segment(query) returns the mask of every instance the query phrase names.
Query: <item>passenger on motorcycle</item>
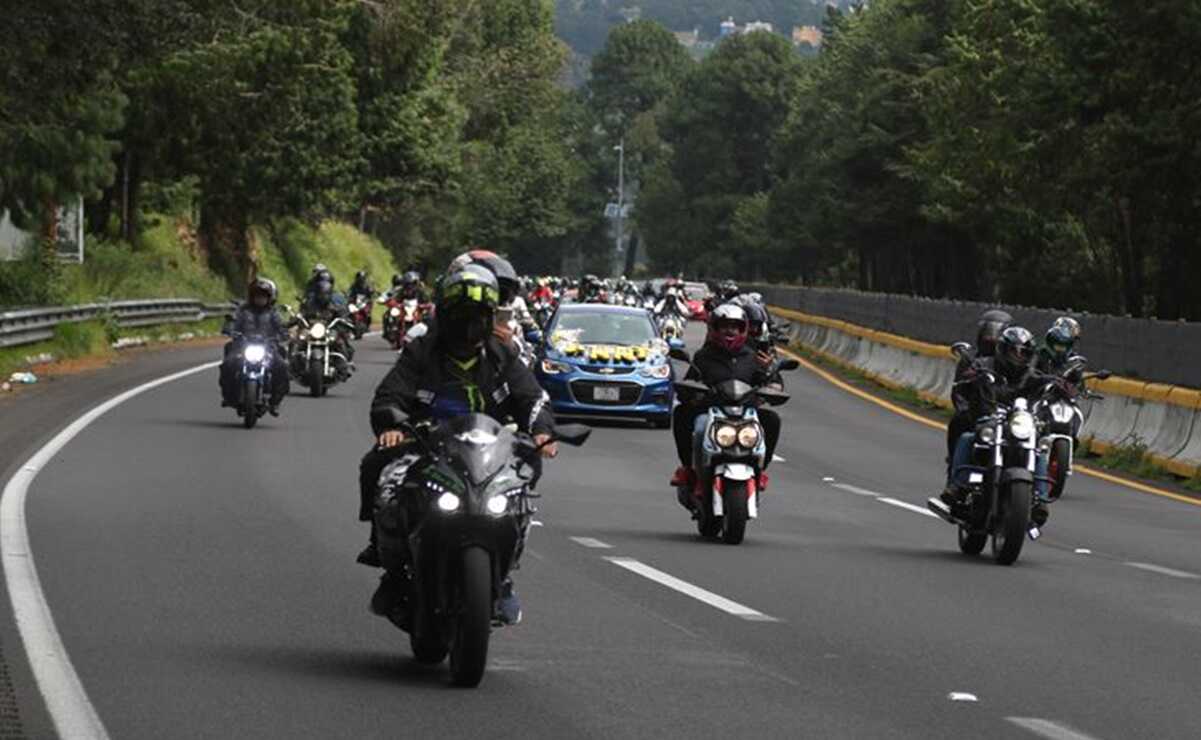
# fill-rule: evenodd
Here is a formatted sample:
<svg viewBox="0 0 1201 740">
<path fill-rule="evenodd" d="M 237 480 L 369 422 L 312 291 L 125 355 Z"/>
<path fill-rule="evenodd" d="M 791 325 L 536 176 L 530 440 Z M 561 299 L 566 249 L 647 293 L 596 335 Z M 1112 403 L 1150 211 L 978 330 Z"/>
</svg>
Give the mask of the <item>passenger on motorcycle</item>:
<svg viewBox="0 0 1201 740">
<path fill-rule="evenodd" d="M 747 345 L 749 326 L 744 308 L 733 304 L 723 304 L 710 313 L 705 344 L 692 358 L 686 379 L 701 381 L 710 387 L 734 378 L 756 387 L 762 387 L 769 382 L 773 359 L 764 353 L 757 353 Z M 695 485 L 696 475 L 692 467 L 693 435 L 699 419 L 703 420 L 706 408 L 695 404 L 680 404 L 673 410 L 672 427 L 680 464 L 671 481 L 673 486 Z M 778 440 L 781 424 L 779 415 L 773 410 L 761 406 L 758 410 L 759 420 L 764 430 L 766 447 L 765 468 L 770 464 Z"/>
<path fill-rule="evenodd" d="M 1052 379 L 1034 366 L 1035 344 L 1032 333 L 1022 327 L 1010 326 L 1002 331 L 991 356 L 978 356 L 957 378 L 953 393 L 957 407 L 962 403 L 962 412 L 970 422 L 969 427 L 957 439 L 947 485 L 940 497 L 948 506 L 955 507 L 963 503 L 963 490 L 959 484 L 956 471 L 969 463 L 975 434 L 974 427 L 977 420 L 990 413 L 996 403 L 1010 405 L 1018 397 L 1036 398 L 1045 384 Z M 1045 455 L 1039 453 L 1036 457 L 1035 488 L 1039 499 L 1044 498 L 1046 489 L 1047 460 Z M 1037 500 L 1032 511 L 1032 522 L 1040 527 L 1045 524 L 1048 512 L 1043 501 Z M 982 382 L 990 373 L 993 379 L 991 383 Z"/>
<path fill-rule="evenodd" d="M 531 434 L 538 444 L 544 444 L 542 457 L 555 457 L 558 444 L 550 442 L 554 421 L 548 398 L 527 366 L 523 364 L 511 346 L 500 341 L 493 333 L 494 316 L 501 297 L 496 277 L 481 265 L 467 264 L 444 277 L 438 288 L 435 311 L 439 319 L 427 334 L 412 341 L 400 355 L 397 363 L 377 388 L 372 405 L 371 424 L 378 443 L 361 461 L 359 520 L 371 522 L 379 475 L 388 462 L 415 449 L 394 422 L 400 416 L 411 422 L 440 421 L 469 413 L 484 413 L 503 422 L 511 418 L 521 431 Z M 520 620 L 520 607 L 510 583 L 505 585 L 498 608 L 500 618 L 509 624 Z M 369 545 L 358 555 L 358 562 L 377 568 L 380 563 L 373 529 Z M 381 592 L 388 587 L 381 581 Z"/>
<path fill-rule="evenodd" d="M 271 344 L 272 369 L 272 386 L 270 390 L 269 411 L 273 416 L 279 416 L 279 406 L 289 389 L 289 378 L 286 358 L 288 353 L 280 348 L 286 339 L 286 332 L 282 321 L 275 308 L 277 289 L 272 281 L 260 277 L 250 283 L 247 293 L 247 299 L 236 312 L 232 322 L 224 331 L 233 338 L 224 346 L 224 358 L 220 368 L 219 384 L 222 391 L 222 407 L 237 407 L 239 403 L 239 381 L 238 376 L 241 365 L 241 353 L 247 337 L 260 337 Z"/>
</svg>

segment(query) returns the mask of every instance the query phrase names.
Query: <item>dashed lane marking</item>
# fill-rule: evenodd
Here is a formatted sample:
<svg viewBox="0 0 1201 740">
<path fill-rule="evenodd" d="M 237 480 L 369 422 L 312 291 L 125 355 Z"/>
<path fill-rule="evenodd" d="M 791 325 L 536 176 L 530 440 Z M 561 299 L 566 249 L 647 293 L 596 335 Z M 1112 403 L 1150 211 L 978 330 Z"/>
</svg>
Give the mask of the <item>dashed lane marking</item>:
<svg viewBox="0 0 1201 740">
<path fill-rule="evenodd" d="M 787 462 L 786 459 L 774 453 L 772 458 L 773 462 L 778 462 L 783 463 Z"/>
<path fill-rule="evenodd" d="M 1124 564 L 1130 567 L 1163 575 L 1179 578 L 1193 580 L 1201 579 L 1201 575 L 1149 563 L 1137 562 L 1125 562 Z"/>
<path fill-rule="evenodd" d="M 881 498 L 881 494 L 862 488 L 853 485 L 840 483 L 833 483 L 832 487 L 851 493 L 858 495 L 876 498 Z"/>
<path fill-rule="evenodd" d="M 612 546 L 602 541 L 593 538 L 572 536 L 570 539 L 580 545 L 584 547 L 596 549 L 612 549 Z"/>
<path fill-rule="evenodd" d="M 684 581 L 632 558 L 611 556 L 603 558 L 616 565 L 729 614 L 749 621 L 778 622 L 779 620 L 749 607 L 716 594 L 700 587 Z"/>
<path fill-rule="evenodd" d="M 892 498 L 886 497 L 880 497 L 877 500 L 883 503 L 898 507 L 932 518 L 939 519 L 937 515 L 927 509 L 921 507 L 907 502 Z"/>
<path fill-rule="evenodd" d="M 1061 723 L 1039 718 L 1011 717 L 1005 717 L 1006 721 L 1049 740 L 1097 740 L 1092 736 L 1088 735 Z"/>
<path fill-rule="evenodd" d="M 973 703 L 978 702 L 978 697 L 974 694 L 967 692 L 949 692 L 947 699 L 953 702 L 966 702 Z"/>
</svg>

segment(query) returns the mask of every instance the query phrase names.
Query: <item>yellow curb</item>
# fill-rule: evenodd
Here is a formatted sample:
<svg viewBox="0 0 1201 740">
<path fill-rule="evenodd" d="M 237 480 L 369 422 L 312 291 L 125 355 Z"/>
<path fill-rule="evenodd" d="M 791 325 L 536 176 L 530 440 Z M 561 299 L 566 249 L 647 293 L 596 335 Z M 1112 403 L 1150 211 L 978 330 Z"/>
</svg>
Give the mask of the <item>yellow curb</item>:
<svg viewBox="0 0 1201 740">
<path fill-rule="evenodd" d="M 833 385 L 857 397 L 930 428 L 945 431 L 946 425 L 927 418 L 857 388 L 841 380 L 788 349 L 780 348 L 784 353 L 795 359 L 804 367 Z M 1075 469 L 1086 475 L 1138 491 L 1201 507 L 1201 499 L 1186 496 L 1125 478 L 1082 465 L 1077 465 Z M 1096 449 L 1102 452 L 1113 449 L 1112 445 L 1091 439 L 1088 443 L 1090 449 Z M 820 351 L 810 349 L 818 354 L 841 364 L 838 360 Z"/>
</svg>

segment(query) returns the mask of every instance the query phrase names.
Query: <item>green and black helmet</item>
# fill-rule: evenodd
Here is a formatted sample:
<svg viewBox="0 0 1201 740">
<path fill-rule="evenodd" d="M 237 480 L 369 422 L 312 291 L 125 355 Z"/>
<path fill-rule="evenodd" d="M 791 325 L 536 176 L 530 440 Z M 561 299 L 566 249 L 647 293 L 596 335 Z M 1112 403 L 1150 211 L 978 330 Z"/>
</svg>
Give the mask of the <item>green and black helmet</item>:
<svg viewBox="0 0 1201 740">
<path fill-rule="evenodd" d="M 1056 319 L 1048 330 L 1045 336 L 1046 348 L 1056 355 L 1062 357 L 1067 355 L 1073 350 L 1074 346 L 1080 335 L 1081 331 L 1079 323 L 1073 318 L 1064 316 Z"/>
<path fill-rule="evenodd" d="M 499 289 L 496 277 L 490 270 L 475 264 L 469 264 L 446 275 L 440 282 L 437 290 L 436 307 L 438 314 L 451 313 L 467 307 L 472 307 L 490 312 L 495 311 L 499 303 Z"/>
</svg>

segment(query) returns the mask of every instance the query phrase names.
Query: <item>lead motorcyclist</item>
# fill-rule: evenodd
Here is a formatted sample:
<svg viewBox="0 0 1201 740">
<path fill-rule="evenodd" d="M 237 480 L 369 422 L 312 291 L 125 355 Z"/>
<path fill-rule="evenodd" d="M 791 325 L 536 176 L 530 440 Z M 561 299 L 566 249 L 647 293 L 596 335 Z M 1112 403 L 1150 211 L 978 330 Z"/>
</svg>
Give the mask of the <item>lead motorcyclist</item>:
<svg viewBox="0 0 1201 740">
<path fill-rule="evenodd" d="M 957 389 L 963 387 L 960 384 L 976 359 L 990 358 L 994 356 L 997 343 L 1004 331 L 1012 325 L 1013 319 L 1009 313 L 998 309 L 990 309 L 982 313 L 978 319 L 976 340 L 974 350 L 962 355 L 956 367 L 951 396 L 954 413 L 948 424 L 946 436 L 946 486 L 950 486 L 952 482 L 952 463 L 960 436 L 972 429 L 976 421 L 967 398 L 959 395 Z"/>
<path fill-rule="evenodd" d="M 437 321 L 424 336 L 413 339 L 400 354 L 396 364 L 377 388 L 371 410 L 371 424 L 378 443 L 363 459 L 360 468 L 360 521 L 372 521 L 378 477 L 388 461 L 416 450 L 395 423 L 399 415 L 411 422 L 440 421 L 469 413 L 484 413 L 502 422 L 512 417 L 520 431 L 530 434 L 542 448 L 543 457 L 555 457 L 558 446 L 550 439 L 555 425 L 548 397 L 512 347 L 493 335 L 494 315 L 501 299 L 497 278 L 481 265 L 467 264 L 446 275 L 438 286 L 436 302 Z M 520 621 L 520 605 L 510 582 L 505 583 L 497 606 L 499 618 L 510 625 Z M 373 600 L 373 611 L 387 613 L 387 605 L 397 598 L 396 587 L 385 575 Z M 377 568 L 380 564 L 373 527 L 369 544 L 358 556 L 358 562 Z"/>
<path fill-rule="evenodd" d="M 685 380 L 698 380 L 711 387 L 732 379 L 740 380 L 752 386 L 761 387 L 770 381 L 773 360 L 770 355 L 752 350 L 747 344 L 749 326 L 744 309 L 736 304 L 724 304 L 711 311 L 705 345 L 693 356 Z M 695 488 L 697 477 L 692 465 L 693 435 L 697 420 L 707 411 L 703 405 L 681 403 L 673 410 L 672 428 L 680 464 L 671 481 L 674 487 L 687 486 L 690 491 Z M 781 425 L 779 415 L 773 410 L 759 407 L 758 416 L 764 431 L 766 447 L 764 470 L 770 464 L 778 439 Z M 681 504 L 690 509 L 681 489 Z M 760 489 L 765 487 L 766 480 L 760 480 Z"/>
<path fill-rule="evenodd" d="M 222 394 L 222 407 L 237 407 L 239 403 L 239 392 L 238 375 L 241 363 L 241 352 L 248 337 L 259 337 L 270 343 L 272 363 L 272 384 L 267 410 L 274 416 L 279 416 L 279 407 L 289 388 L 289 378 L 286 358 L 288 353 L 280 348 L 287 338 L 284 325 L 276 310 L 277 290 L 273 281 L 260 277 L 250 283 L 247 290 L 247 301 L 240 306 L 231 323 L 224 332 L 233 338 L 224 346 L 224 358 L 220 368 L 219 383 Z"/>
<path fill-rule="evenodd" d="M 1051 377 L 1039 371 L 1034 365 L 1035 347 L 1033 336 L 1026 328 L 1011 326 L 1001 332 L 991 356 L 976 357 L 960 375 L 955 384 L 955 393 L 973 427 L 976 421 L 992 412 L 995 404 L 1010 405 L 1018 397 L 1036 398 Z M 975 432 L 972 427 L 962 433 L 956 442 L 948 483 L 940 498 L 955 511 L 963 502 L 964 491 L 955 472 L 969 463 Z M 1037 496 L 1031 514 L 1031 520 L 1037 526 L 1043 526 L 1047 520 L 1048 510 L 1042 498 L 1046 488 L 1046 457 L 1040 454 L 1035 456 L 1036 466 L 1035 472 Z"/>
</svg>

